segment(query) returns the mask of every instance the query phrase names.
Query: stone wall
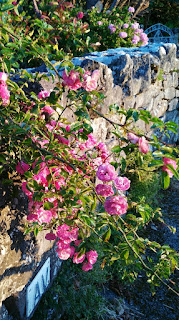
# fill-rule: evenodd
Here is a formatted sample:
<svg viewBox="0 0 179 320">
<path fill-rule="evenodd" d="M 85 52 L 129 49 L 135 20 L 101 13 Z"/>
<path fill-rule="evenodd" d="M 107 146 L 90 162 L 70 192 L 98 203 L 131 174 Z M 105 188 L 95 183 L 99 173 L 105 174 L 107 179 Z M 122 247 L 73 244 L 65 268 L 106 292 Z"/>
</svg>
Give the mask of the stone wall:
<svg viewBox="0 0 179 320">
<path fill-rule="evenodd" d="M 165 121 L 173 120 L 179 125 L 179 118 L 178 114 L 179 102 L 178 103 L 179 92 L 178 79 L 179 63 L 177 47 L 175 44 L 154 44 L 139 48 L 124 48 L 112 49 L 102 52 L 95 52 L 80 58 L 74 58 L 73 63 L 91 71 L 96 69 L 100 69 L 100 78 L 98 82 L 98 89 L 105 94 L 104 104 L 100 107 L 100 111 L 104 114 L 108 114 L 109 105 L 116 104 L 125 108 L 144 109 L 150 111 L 153 116 L 161 117 Z M 54 83 L 51 79 L 50 82 L 43 80 L 41 82 L 42 88 L 49 90 L 53 89 L 58 81 L 57 76 Z M 138 126 L 145 131 L 149 131 L 149 126 L 139 121 Z M 178 136 L 171 134 L 171 139 L 174 143 L 178 140 Z M 65 106 L 66 100 L 64 95 L 61 105 Z M 104 134 L 100 134 L 98 129 L 97 135 L 104 138 Z M 95 119 L 94 124 L 99 121 L 99 125 L 102 121 Z M 48 71 L 44 69 L 45 74 Z M 68 118 L 69 113 L 66 113 Z"/>
<path fill-rule="evenodd" d="M 179 124 L 178 109 L 178 98 L 179 94 L 178 79 L 179 61 L 177 58 L 177 49 L 175 44 L 166 44 L 162 45 L 152 45 L 141 48 L 128 48 L 111 49 L 104 52 L 96 52 L 81 58 L 74 58 L 73 63 L 90 70 L 100 69 L 100 77 L 97 88 L 105 94 L 104 104 L 98 107 L 103 114 L 108 114 L 108 106 L 115 103 L 125 108 L 144 109 L 149 110 L 153 116 L 161 117 L 167 121 L 172 120 Z M 56 254 L 54 244 L 44 239 L 44 232 L 40 233 L 36 239 L 32 234 L 24 235 L 24 230 L 23 225 L 27 211 L 27 200 L 21 190 L 14 197 L 11 188 L 6 190 L 0 186 L 1 196 L 0 208 L 2 208 L 0 215 L 0 248 L 1 252 L 0 261 L 0 308 L 3 301 L 1 319 L 9 319 L 8 312 L 18 319 L 28 319 L 27 306 L 27 291 L 34 278 L 36 287 L 38 288 L 36 277 L 39 273 L 39 271 L 49 257 L 51 266 L 50 273 L 50 284 L 55 276 L 60 266 L 60 262 Z M 94 134 L 100 139 L 108 141 L 112 139 L 110 124 L 103 119 L 94 117 L 93 122 Z M 36 86 L 37 91 L 43 88 L 52 91 L 59 79 L 55 78 L 55 81 L 50 80 L 50 82 L 41 79 L 40 85 Z M 149 125 L 139 122 L 138 125 L 143 131 L 149 131 Z M 74 118 L 73 114 L 66 110 L 66 116 L 71 122 Z M 42 66 L 39 71 L 48 74 L 48 70 Z M 65 106 L 66 102 L 66 96 L 64 95 L 61 103 Z M 175 143 L 178 138 L 173 136 L 172 139 Z M 27 70 L 31 72 L 38 71 L 38 69 L 31 70 Z M 49 286 L 49 281 L 44 289 Z M 115 119 L 115 115 L 109 116 Z M 37 291 L 37 301 L 38 299 L 38 289 Z"/>
</svg>

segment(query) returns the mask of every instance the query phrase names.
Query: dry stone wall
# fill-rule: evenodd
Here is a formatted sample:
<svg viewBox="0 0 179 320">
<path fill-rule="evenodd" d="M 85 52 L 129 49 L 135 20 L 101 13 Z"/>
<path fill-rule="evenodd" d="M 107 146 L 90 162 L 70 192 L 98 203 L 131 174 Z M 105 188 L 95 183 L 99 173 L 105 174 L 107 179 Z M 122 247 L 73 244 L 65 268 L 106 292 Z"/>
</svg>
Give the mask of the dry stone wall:
<svg viewBox="0 0 179 320">
<path fill-rule="evenodd" d="M 111 49 L 101 52 L 94 52 L 84 57 L 73 59 L 73 63 L 89 70 L 100 69 L 100 77 L 97 88 L 105 94 L 104 104 L 100 107 L 100 111 L 104 114 L 108 114 L 109 110 L 109 105 L 116 104 L 125 108 L 144 109 L 150 111 L 152 115 L 162 118 L 165 121 L 174 121 L 179 125 L 179 118 L 178 114 L 179 104 L 178 100 L 179 96 L 179 88 L 178 84 L 179 70 L 179 54 L 177 45 L 171 43 L 167 44 L 154 44 L 139 48 L 125 48 Z M 44 89 L 51 90 L 55 87 L 55 83 L 59 81 L 55 77 L 55 82 L 42 80 L 41 84 Z M 145 131 L 149 131 L 149 126 L 139 121 L 138 126 Z M 174 142 L 178 141 L 178 136 L 173 134 L 170 139 Z M 104 138 L 104 134 L 100 134 L 99 128 L 96 136 Z M 64 95 L 61 103 L 65 106 L 66 100 Z M 98 122 L 96 118 L 94 124 Z M 99 124 L 102 122 L 100 118 Z"/>
<path fill-rule="evenodd" d="M 179 94 L 178 79 L 179 61 L 177 55 L 177 48 L 175 44 L 166 44 L 162 45 L 151 45 L 141 48 L 127 48 L 111 49 L 104 52 L 95 52 L 81 58 L 74 58 L 73 63 L 90 70 L 100 69 L 100 77 L 97 88 L 105 94 L 104 104 L 98 107 L 103 114 L 108 114 L 108 107 L 112 104 L 116 104 L 125 108 L 144 109 L 149 110 L 153 116 L 161 117 L 167 121 L 172 120 L 179 124 L 178 109 L 179 105 L 178 100 Z M 0 197 L 0 248 L 1 252 L 0 259 L 0 310 L 2 319 L 11 319 L 10 313 L 17 319 L 29 319 L 39 300 L 41 295 L 51 283 L 57 272 L 60 267 L 60 262 L 56 254 L 54 243 L 44 240 L 44 233 L 39 234 L 36 239 L 31 235 L 24 235 L 24 230 L 23 225 L 27 211 L 27 200 L 20 190 L 17 195 L 7 198 L 12 190 L 4 190 L 0 185 L 0 190 L 2 193 Z M 94 117 L 93 122 L 94 133 L 99 139 L 109 141 L 110 135 L 110 125 L 103 119 Z M 53 90 L 58 80 L 56 76 L 55 81 L 49 81 L 41 80 L 40 84 L 34 86 L 38 94 L 41 89 Z M 137 125 L 144 131 L 149 131 L 149 126 L 140 122 Z M 71 122 L 74 118 L 73 114 L 66 110 L 66 116 Z M 48 74 L 48 70 L 42 66 L 39 71 Z M 64 107 L 66 104 L 66 95 L 64 94 L 62 101 Z M 173 143 L 179 138 L 172 136 Z M 27 70 L 31 72 L 38 71 L 37 69 Z M 43 273 L 46 274 L 46 278 L 41 277 Z M 30 298 L 31 304 L 27 305 Z M 115 119 L 115 115 L 111 116 Z M 43 272 L 41 268 L 45 268 Z"/>
</svg>

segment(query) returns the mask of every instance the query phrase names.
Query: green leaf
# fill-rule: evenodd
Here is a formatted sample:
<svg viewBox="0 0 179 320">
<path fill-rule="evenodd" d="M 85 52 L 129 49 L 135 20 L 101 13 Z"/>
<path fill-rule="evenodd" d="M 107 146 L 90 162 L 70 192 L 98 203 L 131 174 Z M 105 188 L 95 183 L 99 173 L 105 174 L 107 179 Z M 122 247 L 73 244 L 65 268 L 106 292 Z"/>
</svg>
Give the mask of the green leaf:
<svg viewBox="0 0 179 320">
<path fill-rule="evenodd" d="M 132 115 L 135 122 L 139 119 L 139 115 L 138 111 L 133 111 L 133 114 Z"/>
<path fill-rule="evenodd" d="M 148 164 L 148 167 L 157 166 L 163 166 L 164 162 L 163 164 L 163 160 L 152 160 L 151 163 Z"/>
<path fill-rule="evenodd" d="M 119 153 L 121 151 L 121 147 L 118 145 L 119 146 L 115 146 L 110 150 L 115 153 Z"/>
<path fill-rule="evenodd" d="M 130 250 L 126 249 L 122 251 L 120 255 L 121 257 L 121 259 L 123 259 L 127 260 L 129 256 L 129 251 Z"/>
<path fill-rule="evenodd" d="M 111 229 L 109 228 L 103 235 L 102 237 L 104 242 L 108 242 L 109 238 L 110 240 L 111 234 Z"/>
<path fill-rule="evenodd" d="M 121 171 L 125 171 L 126 167 L 126 162 L 125 158 L 121 158 Z"/>
<path fill-rule="evenodd" d="M 168 169 L 172 172 L 176 179 L 179 180 L 179 173 L 174 169 L 172 165 L 168 164 L 166 165 Z"/>
<path fill-rule="evenodd" d="M 166 171 L 162 171 L 161 180 L 161 184 L 163 189 L 167 189 L 169 187 L 170 183 L 170 178 L 167 172 Z"/>
<path fill-rule="evenodd" d="M 36 227 L 34 230 L 34 233 L 35 237 L 38 235 L 39 231 L 40 230 Z"/>
<path fill-rule="evenodd" d="M 2 154 L 0 154 L 0 162 L 5 163 L 7 163 L 6 157 Z"/>
</svg>

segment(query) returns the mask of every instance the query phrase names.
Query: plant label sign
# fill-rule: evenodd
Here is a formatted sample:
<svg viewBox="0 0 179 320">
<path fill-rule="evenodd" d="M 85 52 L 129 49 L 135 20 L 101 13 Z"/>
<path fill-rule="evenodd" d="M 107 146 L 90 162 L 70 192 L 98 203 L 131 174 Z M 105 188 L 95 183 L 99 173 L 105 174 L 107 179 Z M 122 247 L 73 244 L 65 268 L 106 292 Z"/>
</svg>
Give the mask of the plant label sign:
<svg viewBox="0 0 179 320">
<path fill-rule="evenodd" d="M 29 317 L 33 311 L 35 307 L 39 301 L 41 297 L 46 290 L 50 282 L 50 257 L 49 257 L 44 264 L 31 283 L 28 287 L 27 289 L 26 296 L 26 316 Z"/>
</svg>

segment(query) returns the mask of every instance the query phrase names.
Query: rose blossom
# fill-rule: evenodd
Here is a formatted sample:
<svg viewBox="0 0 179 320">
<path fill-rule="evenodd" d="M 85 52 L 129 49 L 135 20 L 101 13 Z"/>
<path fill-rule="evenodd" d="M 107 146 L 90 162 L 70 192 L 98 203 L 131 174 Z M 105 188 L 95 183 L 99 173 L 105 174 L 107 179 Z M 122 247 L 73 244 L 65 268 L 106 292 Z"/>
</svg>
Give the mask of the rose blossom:
<svg viewBox="0 0 179 320">
<path fill-rule="evenodd" d="M 147 154 L 149 150 L 149 146 L 147 140 L 146 141 L 145 137 L 141 137 L 141 139 L 140 137 L 138 142 L 139 146 L 139 151 L 145 154 Z"/>
<path fill-rule="evenodd" d="M 95 90 L 97 86 L 97 82 L 99 78 L 99 70 L 94 70 L 91 76 L 90 77 L 89 72 L 85 72 L 84 77 L 83 75 L 84 81 L 82 84 L 82 85 L 85 90 L 90 92 L 91 91 Z"/>
<path fill-rule="evenodd" d="M 83 18 L 83 12 L 79 12 L 77 15 L 77 19 L 79 20 Z"/>
<path fill-rule="evenodd" d="M 8 77 L 8 75 L 6 73 L 2 72 L 0 72 L 0 81 L 5 82 L 7 81 Z"/>
<path fill-rule="evenodd" d="M 129 35 L 125 32 L 120 32 L 119 35 L 121 38 L 125 38 Z"/>
<path fill-rule="evenodd" d="M 135 30 L 139 28 L 139 23 L 136 22 L 132 24 L 131 27 L 134 31 Z"/>
<path fill-rule="evenodd" d="M 28 171 L 30 167 L 30 166 L 22 161 L 20 162 L 16 165 L 16 171 L 21 174 L 24 174 L 24 172 Z"/>
<path fill-rule="evenodd" d="M 42 113 L 48 113 L 50 116 L 53 112 L 54 114 L 54 109 L 48 105 L 44 106 L 41 110 Z"/>
<path fill-rule="evenodd" d="M 134 35 L 132 41 L 133 44 L 137 44 L 140 40 L 140 37 L 136 35 Z"/>
<path fill-rule="evenodd" d="M 47 233 L 45 237 L 46 240 L 55 240 L 56 239 L 56 235 L 53 233 Z"/>
<path fill-rule="evenodd" d="M 3 105 L 5 105 L 9 104 L 10 93 L 9 91 L 6 83 L 2 81 L 1 83 L 0 81 L 0 96 L 2 100 Z"/>
<path fill-rule="evenodd" d="M 130 180 L 126 177 L 117 177 L 114 181 L 114 183 L 117 189 L 121 191 L 124 191 L 129 189 L 130 187 Z"/>
<path fill-rule="evenodd" d="M 40 99 L 44 99 L 50 96 L 50 92 L 46 91 L 47 90 L 43 90 L 39 92 L 38 97 Z"/>
<path fill-rule="evenodd" d="M 128 10 L 129 13 L 134 13 L 135 12 L 135 8 L 133 7 L 129 7 Z"/>
<path fill-rule="evenodd" d="M 69 247 L 69 248 L 61 250 L 57 249 L 56 252 L 58 253 L 58 257 L 62 260 L 66 260 L 70 258 L 74 253 L 74 249 L 76 248 L 72 247 Z"/>
<path fill-rule="evenodd" d="M 93 251 L 92 249 L 91 251 L 87 252 L 86 251 L 86 256 L 88 260 L 88 261 L 92 266 L 97 260 L 98 255 L 96 250 Z"/>
<path fill-rule="evenodd" d="M 123 25 L 123 29 L 125 29 L 129 27 L 129 25 L 130 24 L 126 23 L 124 24 Z"/>
<path fill-rule="evenodd" d="M 127 202 L 125 198 L 121 196 L 115 196 L 108 199 L 107 198 L 104 204 L 104 207 L 107 213 L 111 215 L 122 215 L 126 213 L 127 211 Z"/>
<path fill-rule="evenodd" d="M 83 262 L 82 270 L 84 271 L 88 271 L 92 269 L 93 269 L 93 265 L 88 262 L 88 264 L 86 261 L 84 264 Z"/>
<path fill-rule="evenodd" d="M 162 167 L 162 171 L 166 171 L 171 179 L 173 176 L 173 175 L 172 171 L 168 168 L 167 169 L 167 165 L 172 165 L 175 170 L 177 169 L 177 165 L 176 161 L 169 158 L 165 158 L 165 157 L 163 158 L 164 166 Z"/>
<path fill-rule="evenodd" d="M 78 253 L 79 254 L 77 251 L 74 255 L 73 262 L 74 263 L 78 264 L 83 262 L 85 258 L 85 254 L 81 255 L 83 256 L 78 257 Z"/>
<path fill-rule="evenodd" d="M 100 195 L 104 197 L 112 196 L 114 193 L 114 192 L 111 185 L 102 184 L 98 184 L 96 187 L 96 191 L 98 195 Z"/>
<path fill-rule="evenodd" d="M 110 29 L 111 33 L 111 34 L 115 32 L 116 31 L 116 27 L 112 24 L 111 24 L 107 27 Z"/>
<path fill-rule="evenodd" d="M 76 90 L 80 88 L 81 88 L 82 84 L 79 77 L 79 72 L 74 71 L 76 70 L 71 70 L 67 76 L 65 69 L 63 72 L 63 81 L 64 79 L 63 85 L 70 87 L 68 88 L 72 90 Z"/>
<path fill-rule="evenodd" d="M 117 176 L 117 174 L 114 167 L 112 165 L 108 164 L 104 164 L 99 166 L 96 174 L 99 179 L 103 181 L 110 181 L 114 180 Z"/>
<path fill-rule="evenodd" d="M 52 212 L 49 210 L 45 210 L 42 206 L 40 209 L 36 210 L 36 212 L 38 216 L 38 220 L 40 224 L 45 223 L 49 223 L 51 221 L 52 217 Z"/>
<path fill-rule="evenodd" d="M 127 137 L 130 141 L 131 143 L 136 144 L 138 143 L 139 139 L 139 137 L 132 133 L 128 133 L 127 136 Z"/>
</svg>

